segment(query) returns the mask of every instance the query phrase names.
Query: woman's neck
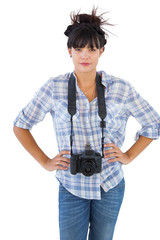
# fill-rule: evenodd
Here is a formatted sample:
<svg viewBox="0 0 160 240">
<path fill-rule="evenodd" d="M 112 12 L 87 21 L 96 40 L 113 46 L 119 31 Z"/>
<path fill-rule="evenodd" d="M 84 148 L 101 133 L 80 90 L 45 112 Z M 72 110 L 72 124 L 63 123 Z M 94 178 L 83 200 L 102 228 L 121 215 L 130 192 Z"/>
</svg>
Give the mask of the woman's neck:
<svg viewBox="0 0 160 240">
<path fill-rule="evenodd" d="M 90 102 L 97 96 L 96 85 L 96 71 L 91 73 L 83 73 L 77 74 L 75 70 L 75 74 L 77 78 L 77 82 L 79 87 L 87 98 L 88 98 L 89 102 Z"/>
<path fill-rule="evenodd" d="M 76 78 L 77 76 L 77 81 L 80 88 L 84 88 L 84 89 L 88 87 L 92 86 L 96 79 L 96 70 L 95 72 L 83 73 L 79 73 L 75 72 Z"/>
</svg>

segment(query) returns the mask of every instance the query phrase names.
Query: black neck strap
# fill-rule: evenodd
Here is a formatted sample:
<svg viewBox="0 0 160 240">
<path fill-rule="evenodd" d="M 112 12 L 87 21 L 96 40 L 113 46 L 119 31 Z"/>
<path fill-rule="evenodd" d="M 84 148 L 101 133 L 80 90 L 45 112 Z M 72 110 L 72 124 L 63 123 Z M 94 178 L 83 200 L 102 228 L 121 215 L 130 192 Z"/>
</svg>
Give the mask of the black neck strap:
<svg viewBox="0 0 160 240">
<path fill-rule="evenodd" d="M 104 128 L 106 127 L 106 123 L 104 120 L 107 114 L 106 110 L 106 106 L 104 94 L 104 88 L 102 84 L 101 83 L 101 78 L 97 72 L 96 75 L 96 85 L 97 91 L 98 107 L 98 111 L 99 117 L 101 118 L 100 125 L 101 129 L 102 127 L 102 157 L 104 157 L 103 151 L 104 147 Z M 71 155 L 74 153 L 72 153 L 73 135 L 73 116 L 75 115 L 76 111 L 76 93 L 75 78 L 73 74 L 72 72 L 68 84 L 68 111 L 71 116 L 71 132 L 70 139 L 71 151 Z"/>
</svg>

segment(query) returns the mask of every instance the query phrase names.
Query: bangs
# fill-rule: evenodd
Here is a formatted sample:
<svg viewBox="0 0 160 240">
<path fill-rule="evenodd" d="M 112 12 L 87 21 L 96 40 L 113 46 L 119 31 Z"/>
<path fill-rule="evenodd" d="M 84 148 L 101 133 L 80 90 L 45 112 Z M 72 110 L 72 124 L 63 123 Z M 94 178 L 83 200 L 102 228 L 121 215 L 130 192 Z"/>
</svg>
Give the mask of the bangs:
<svg viewBox="0 0 160 240">
<path fill-rule="evenodd" d="M 100 49 L 100 42 L 98 37 L 96 33 L 96 32 L 88 30 L 89 29 L 82 29 L 76 32 L 73 32 L 73 34 L 70 38 L 68 42 L 68 48 L 84 48 L 86 46 L 92 49 L 96 47 L 98 49 Z"/>
</svg>

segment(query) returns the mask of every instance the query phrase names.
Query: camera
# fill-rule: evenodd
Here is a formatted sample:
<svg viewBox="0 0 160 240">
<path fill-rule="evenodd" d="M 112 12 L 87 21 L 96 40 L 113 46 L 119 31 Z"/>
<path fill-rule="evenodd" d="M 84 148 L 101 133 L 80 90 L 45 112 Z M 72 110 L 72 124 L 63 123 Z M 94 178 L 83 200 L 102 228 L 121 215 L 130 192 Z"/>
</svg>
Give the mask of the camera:
<svg viewBox="0 0 160 240">
<path fill-rule="evenodd" d="M 90 144 L 86 144 L 85 150 L 86 151 L 81 154 L 75 154 L 71 155 L 70 166 L 70 168 L 71 174 L 76 175 L 74 174 L 80 173 L 84 174 L 86 176 L 91 176 L 95 173 L 99 173 L 101 172 L 102 158 L 100 153 L 96 152 L 95 151 L 91 149 Z"/>
</svg>

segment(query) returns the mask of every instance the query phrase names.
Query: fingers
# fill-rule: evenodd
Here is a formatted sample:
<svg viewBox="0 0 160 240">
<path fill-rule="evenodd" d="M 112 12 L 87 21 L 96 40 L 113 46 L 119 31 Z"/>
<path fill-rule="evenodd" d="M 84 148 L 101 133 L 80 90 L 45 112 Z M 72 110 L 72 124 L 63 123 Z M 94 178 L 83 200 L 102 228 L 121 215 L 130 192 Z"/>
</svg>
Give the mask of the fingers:
<svg viewBox="0 0 160 240">
<path fill-rule="evenodd" d="M 70 155 L 70 151 L 67 151 L 63 150 L 56 156 L 60 156 L 58 157 L 65 155 Z"/>
<path fill-rule="evenodd" d="M 63 157 L 63 155 L 70 155 L 70 151 L 63 151 L 65 150 L 62 151 L 56 156 L 55 161 L 55 169 L 65 170 L 69 170 L 68 169 L 70 166 L 70 159 L 66 157 Z"/>
<path fill-rule="evenodd" d="M 105 146 L 103 147 L 109 147 L 110 148 L 111 147 L 115 149 L 119 149 L 118 146 L 117 146 L 113 143 L 108 143 L 103 145 Z"/>
<path fill-rule="evenodd" d="M 68 167 L 58 166 L 60 165 L 56 166 L 55 170 L 68 170 Z"/>
<path fill-rule="evenodd" d="M 109 154 L 105 154 L 104 157 L 108 159 L 111 158 L 116 158 L 120 157 L 120 154 L 118 153 L 111 153 Z"/>
<path fill-rule="evenodd" d="M 50 158 L 47 160 L 45 166 L 43 167 L 49 171 L 60 170 L 68 170 L 68 169 L 70 166 L 70 159 L 66 157 L 63 157 L 63 155 L 70 155 L 70 151 L 62 151 L 53 158 L 51 160 Z"/>
<path fill-rule="evenodd" d="M 104 155 L 106 158 L 117 157 L 120 155 L 120 151 L 113 149 L 108 149 L 110 150 L 105 150 L 104 153 Z"/>
<path fill-rule="evenodd" d="M 62 157 L 58 157 L 57 160 L 65 162 L 70 162 L 70 158 Z"/>
<path fill-rule="evenodd" d="M 110 143 L 108 144 L 104 144 L 105 149 L 106 148 L 110 148 L 106 150 L 104 150 L 104 154 L 108 156 L 114 153 L 118 154 L 119 152 L 120 154 L 120 150 L 114 143 Z"/>
<path fill-rule="evenodd" d="M 59 157 L 61 158 L 57 158 L 56 163 L 56 165 L 61 165 L 69 167 L 70 163 L 70 159 L 63 157 Z"/>
<path fill-rule="evenodd" d="M 119 161 L 120 157 L 121 157 L 121 153 L 122 153 L 120 149 L 113 143 L 107 143 L 109 144 L 104 144 L 105 149 L 106 148 L 110 148 L 106 150 L 104 150 L 104 158 L 108 159 L 108 163 Z"/>
<path fill-rule="evenodd" d="M 110 149 L 104 150 L 104 158 L 106 158 L 108 163 L 119 162 L 122 164 L 127 164 L 131 161 L 128 155 L 126 154 L 128 153 L 123 153 L 118 146 L 117 146 L 113 143 L 107 143 L 109 144 L 104 144 L 104 148 L 105 147 Z"/>
</svg>

